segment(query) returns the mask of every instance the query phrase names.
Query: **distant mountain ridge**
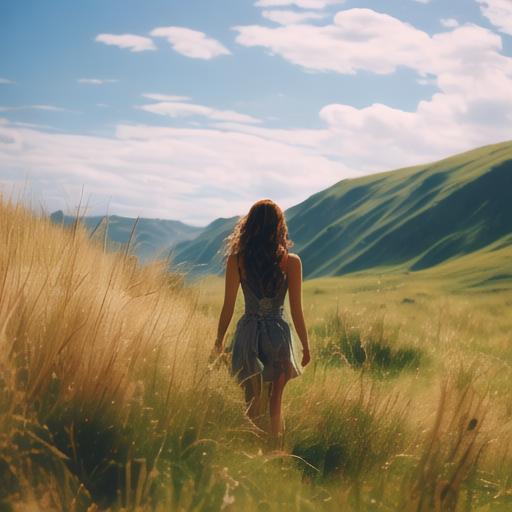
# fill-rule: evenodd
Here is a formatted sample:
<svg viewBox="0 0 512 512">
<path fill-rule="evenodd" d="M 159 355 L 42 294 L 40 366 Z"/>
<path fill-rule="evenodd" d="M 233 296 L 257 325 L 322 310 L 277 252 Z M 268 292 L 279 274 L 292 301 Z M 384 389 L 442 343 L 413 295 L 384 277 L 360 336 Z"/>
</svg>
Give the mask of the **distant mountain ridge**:
<svg viewBox="0 0 512 512">
<path fill-rule="evenodd" d="M 302 256 L 304 276 L 308 278 L 344 274 L 370 269 L 415 271 L 428 268 L 457 257 L 467 255 L 491 245 L 507 247 L 511 244 L 512 222 L 512 141 L 480 148 L 433 163 L 385 172 L 353 179 L 344 179 L 285 211 L 291 238 L 295 244 L 292 250 Z M 220 273 L 223 267 L 220 251 L 223 239 L 232 231 L 238 217 L 216 219 L 192 240 L 177 243 L 172 250 L 173 262 L 195 273 Z"/>
<path fill-rule="evenodd" d="M 232 231 L 239 217 L 238 216 L 227 218 L 218 218 L 205 227 L 194 239 L 177 243 L 172 249 L 171 254 L 172 263 L 181 269 L 195 275 L 199 274 L 218 273 L 222 271 L 222 257 L 221 253 L 223 241 Z"/>
<path fill-rule="evenodd" d="M 137 219 L 115 215 L 109 216 L 84 216 L 80 220 L 90 232 L 94 232 L 95 236 L 104 236 L 106 230 L 106 238 L 113 249 L 119 244 L 126 244 L 129 240 L 136 221 L 135 231 L 131 244 L 135 253 L 142 262 L 158 258 L 166 258 L 174 245 L 181 241 L 189 240 L 201 234 L 204 228 L 186 224 L 180 221 L 142 218 Z M 71 225 L 75 220 L 75 216 L 65 215 L 62 210 L 51 213 L 51 220 L 58 224 Z"/>
</svg>

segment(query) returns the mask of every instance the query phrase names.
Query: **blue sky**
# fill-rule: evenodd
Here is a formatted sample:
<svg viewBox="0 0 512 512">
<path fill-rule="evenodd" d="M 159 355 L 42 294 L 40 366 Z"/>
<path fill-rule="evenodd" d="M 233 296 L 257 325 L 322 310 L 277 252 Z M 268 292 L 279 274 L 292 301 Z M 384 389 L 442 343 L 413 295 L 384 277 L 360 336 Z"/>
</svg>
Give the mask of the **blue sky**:
<svg viewBox="0 0 512 512">
<path fill-rule="evenodd" d="M 0 5 L 0 175 L 3 190 L 10 192 L 29 185 L 31 200 L 50 209 L 75 207 L 83 190 L 91 212 L 179 219 L 199 225 L 218 217 L 244 213 L 253 201 L 269 196 L 286 208 L 341 179 L 429 161 L 480 145 L 512 138 L 512 2 L 508 0 L 394 0 L 390 1 L 318 0 L 210 0 L 196 1 L 150 0 L 18 1 Z"/>
</svg>

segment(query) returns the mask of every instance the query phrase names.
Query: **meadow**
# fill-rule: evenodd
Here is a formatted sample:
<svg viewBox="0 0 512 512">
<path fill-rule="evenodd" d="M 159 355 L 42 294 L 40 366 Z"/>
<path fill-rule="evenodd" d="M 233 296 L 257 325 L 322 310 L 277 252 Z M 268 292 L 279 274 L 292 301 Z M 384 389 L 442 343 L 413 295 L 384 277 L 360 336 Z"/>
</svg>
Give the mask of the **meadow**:
<svg viewBox="0 0 512 512">
<path fill-rule="evenodd" d="M 65 229 L 3 198 L 0 207 L 0 510 L 81 510 L 406 511 L 506 511 L 512 509 L 512 287 L 469 287 L 465 280 L 475 265 L 465 260 L 414 273 L 378 272 L 305 281 L 303 299 L 314 359 L 301 376 L 291 381 L 285 391 L 284 411 L 286 426 L 284 454 L 268 451 L 264 435 L 245 417 L 242 393 L 228 375 L 226 367 L 209 362 L 222 300 L 222 278 L 211 276 L 190 284 L 163 261 L 140 266 L 128 245 L 113 253 L 77 222 Z M 227 335 L 228 345 L 243 304 L 240 290 L 235 315 Z"/>
</svg>

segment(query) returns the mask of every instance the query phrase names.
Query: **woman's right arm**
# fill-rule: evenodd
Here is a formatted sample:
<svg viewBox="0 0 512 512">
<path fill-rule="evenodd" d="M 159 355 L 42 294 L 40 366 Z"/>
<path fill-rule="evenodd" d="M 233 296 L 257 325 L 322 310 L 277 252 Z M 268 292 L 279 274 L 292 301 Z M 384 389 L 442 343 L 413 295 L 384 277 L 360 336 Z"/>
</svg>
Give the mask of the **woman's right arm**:
<svg viewBox="0 0 512 512">
<path fill-rule="evenodd" d="M 309 343 L 307 329 L 305 323 L 302 306 L 302 263 L 300 257 L 295 254 L 289 254 L 287 264 L 288 286 L 289 299 L 291 316 L 297 333 L 302 344 L 303 350 L 302 366 L 306 366 L 310 360 Z"/>
<path fill-rule="evenodd" d="M 229 255 L 226 266 L 225 281 L 225 287 L 224 300 L 218 323 L 217 336 L 214 348 L 217 352 L 223 352 L 223 340 L 232 318 L 235 306 L 236 299 L 240 283 L 237 259 L 236 255 Z"/>
</svg>

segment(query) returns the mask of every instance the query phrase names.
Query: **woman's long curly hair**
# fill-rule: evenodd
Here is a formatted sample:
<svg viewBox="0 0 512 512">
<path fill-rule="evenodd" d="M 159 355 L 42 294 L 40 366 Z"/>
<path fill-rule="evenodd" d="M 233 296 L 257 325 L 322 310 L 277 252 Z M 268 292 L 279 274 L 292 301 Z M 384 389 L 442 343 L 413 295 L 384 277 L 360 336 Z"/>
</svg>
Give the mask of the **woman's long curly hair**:
<svg viewBox="0 0 512 512">
<path fill-rule="evenodd" d="M 226 240 L 225 257 L 234 254 L 239 255 L 243 263 L 244 277 L 257 284 L 263 296 L 273 296 L 285 277 L 280 267 L 280 262 L 283 256 L 288 253 L 288 249 L 293 246 L 293 242 L 289 239 L 286 221 L 283 213 L 280 207 L 270 199 L 262 199 L 253 204 L 247 215 L 240 218 L 231 234 Z"/>
</svg>

